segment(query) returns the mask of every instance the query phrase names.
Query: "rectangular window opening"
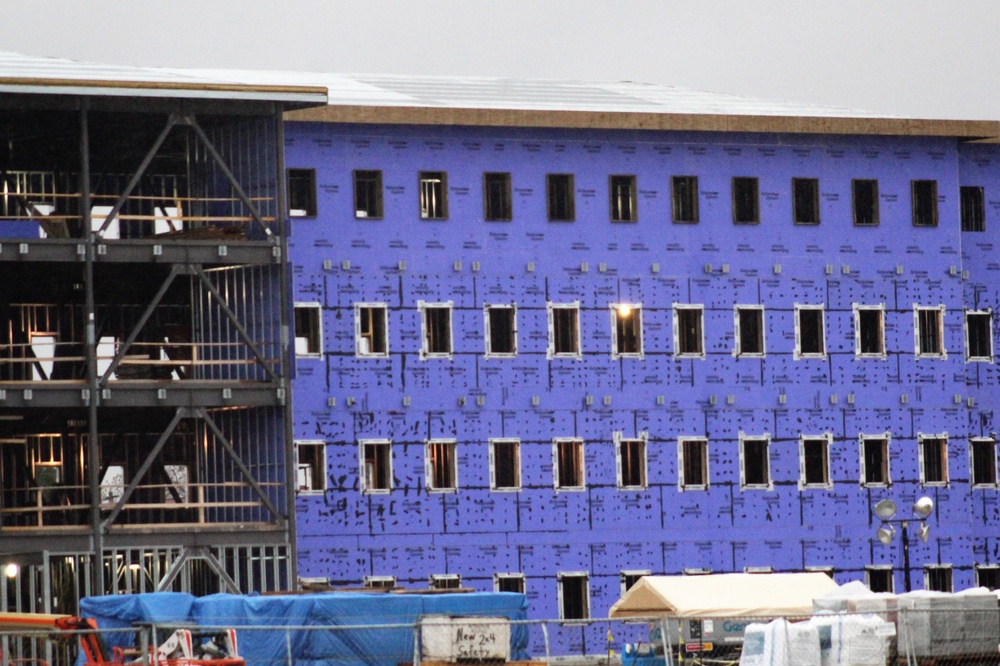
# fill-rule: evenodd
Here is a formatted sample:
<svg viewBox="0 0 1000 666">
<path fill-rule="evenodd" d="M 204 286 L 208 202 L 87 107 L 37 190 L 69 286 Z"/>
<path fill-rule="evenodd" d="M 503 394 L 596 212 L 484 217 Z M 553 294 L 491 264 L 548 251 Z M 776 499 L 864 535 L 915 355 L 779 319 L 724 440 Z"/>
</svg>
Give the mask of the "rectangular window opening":
<svg viewBox="0 0 1000 666">
<path fill-rule="evenodd" d="M 742 480 L 741 489 L 768 489 L 772 487 L 770 476 L 769 449 L 769 437 L 742 437 L 740 441 L 740 449 Z"/>
<path fill-rule="evenodd" d="M 732 182 L 732 188 L 733 220 L 735 224 L 759 224 L 759 208 L 758 179 L 754 177 L 733 177 Z"/>
<path fill-rule="evenodd" d="M 360 218 L 369 218 L 378 219 L 383 217 L 382 170 L 355 170 L 354 175 L 354 189 L 355 217 Z"/>
<path fill-rule="evenodd" d="M 802 306 L 796 305 L 795 315 L 796 333 L 796 358 L 826 358 L 825 343 L 824 310 L 822 306 Z"/>
<path fill-rule="evenodd" d="M 651 570 L 626 570 L 620 572 L 620 596 L 622 596 L 636 584 L 642 577 L 651 575 Z"/>
<path fill-rule="evenodd" d="M 188 502 L 190 485 L 190 466 L 185 464 L 178 464 L 164 464 L 163 469 L 166 476 L 167 483 L 163 489 L 163 501 L 167 504 L 183 504 Z"/>
<path fill-rule="evenodd" d="M 643 354 L 642 333 L 642 314 L 641 305 L 621 303 L 623 304 L 611 304 L 614 337 L 613 342 L 614 348 L 613 357 L 617 358 L 625 356 L 638 357 Z"/>
<path fill-rule="evenodd" d="M 879 222 L 878 187 L 878 181 L 871 179 L 854 179 L 852 183 L 852 196 L 853 202 L 854 224 L 858 226 L 877 226 Z"/>
<path fill-rule="evenodd" d="M 449 357 L 452 352 L 452 303 L 431 303 L 417 302 L 422 315 L 423 336 L 421 353 L 423 358 L 436 357 Z"/>
<path fill-rule="evenodd" d="M 457 443 L 452 440 L 437 440 L 428 442 L 426 447 L 427 463 L 427 485 L 429 491 L 452 491 L 457 489 Z"/>
<path fill-rule="evenodd" d="M 923 307 L 915 306 L 914 310 L 915 314 L 916 352 L 917 358 L 943 358 L 945 354 L 943 339 L 943 308 L 937 307 Z"/>
<path fill-rule="evenodd" d="M 913 225 L 920 226 L 936 227 L 938 223 L 938 211 L 937 180 L 911 180 L 912 215 Z"/>
<path fill-rule="evenodd" d="M 991 362 L 993 358 L 992 341 L 992 313 L 988 311 L 981 311 L 973 312 L 966 312 L 966 338 L 967 352 L 966 356 L 968 361 Z"/>
<path fill-rule="evenodd" d="M 381 440 L 374 440 L 366 441 L 360 442 L 361 468 L 361 489 L 363 493 L 389 492 L 392 488 L 391 445 L 389 441 Z"/>
<path fill-rule="evenodd" d="M 322 341 L 321 308 L 319 303 L 303 303 L 294 305 L 295 349 L 296 355 L 302 357 L 318 357 L 322 355 Z"/>
<path fill-rule="evenodd" d="M 698 180 L 696 176 L 674 176 L 671 180 L 671 187 L 672 219 L 674 223 L 686 223 L 693 224 L 699 222 L 698 193 Z"/>
<path fill-rule="evenodd" d="M 484 173 L 484 217 L 486 221 L 511 221 L 512 215 L 511 173 Z"/>
<path fill-rule="evenodd" d="M 874 357 L 883 358 L 885 354 L 884 331 L 884 309 L 880 306 L 861 306 L 855 305 L 856 347 L 856 357 Z"/>
<path fill-rule="evenodd" d="M 949 482 L 948 465 L 948 444 L 947 437 L 941 436 L 934 437 L 919 437 L 919 444 L 920 448 L 919 455 L 921 467 L 921 482 L 925 485 L 945 485 Z"/>
<path fill-rule="evenodd" d="M 969 443 L 970 449 L 970 461 L 971 485 L 975 488 L 994 488 L 998 486 L 996 449 L 995 440 L 980 438 L 971 438 Z"/>
<path fill-rule="evenodd" d="M 924 570 L 924 590 L 943 592 L 949 593 L 953 592 L 953 568 L 949 565 L 925 565 Z"/>
<path fill-rule="evenodd" d="M 497 592 L 506 592 L 524 594 L 526 590 L 525 577 L 523 573 L 496 573 L 494 576 L 494 590 Z"/>
<path fill-rule="evenodd" d="M 461 576 L 458 574 L 433 574 L 429 576 L 429 585 L 430 589 L 445 590 L 461 589 Z"/>
<path fill-rule="evenodd" d="M 579 306 L 575 304 L 565 305 L 549 304 L 548 308 L 550 324 L 549 357 L 570 356 L 575 357 L 580 355 Z"/>
<path fill-rule="evenodd" d="M 633 222 L 637 220 L 637 206 L 636 175 L 611 175 L 610 180 L 610 196 L 611 218 L 612 222 Z"/>
<path fill-rule="evenodd" d="M 735 312 L 736 316 L 735 326 L 736 330 L 736 343 L 735 356 L 756 357 L 763 356 L 765 352 L 765 345 L 764 312 L 762 307 L 756 306 L 736 306 Z"/>
<path fill-rule="evenodd" d="M 490 444 L 490 452 L 492 476 L 491 481 L 493 490 L 519 490 L 521 486 L 520 463 L 520 441 L 516 439 L 491 439 Z"/>
<path fill-rule="evenodd" d="M 871 437 L 863 436 L 861 440 L 862 458 L 861 462 L 862 474 L 862 485 L 866 487 L 875 487 L 886 486 L 890 484 L 889 466 L 888 437 Z"/>
<path fill-rule="evenodd" d="M 356 304 L 355 308 L 356 326 L 356 352 L 359 357 L 383 357 L 388 355 L 387 314 L 387 306 L 383 304 Z"/>
<path fill-rule="evenodd" d="M 817 225 L 820 221 L 819 196 L 819 180 L 815 178 L 792 178 L 793 198 L 793 211 L 794 223 L 800 225 Z"/>
<path fill-rule="evenodd" d="M 443 172 L 419 172 L 420 215 L 422 219 L 437 219 L 442 220 L 447 218 L 447 174 Z"/>
<path fill-rule="evenodd" d="M 675 356 L 704 358 L 703 325 L 703 306 L 683 306 L 674 304 L 674 312 Z"/>
<path fill-rule="evenodd" d="M 802 477 L 801 483 L 803 488 L 831 488 L 830 468 L 829 437 L 801 437 Z"/>
<path fill-rule="evenodd" d="M 866 581 L 870 590 L 876 593 L 881 593 L 885 592 L 890 593 L 894 593 L 894 577 L 892 567 L 880 566 L 868 566 L 866 569 Z"/>
<path fill-rule="evenodd" d="M 585 487 L 584 464 L 584 441 L 577 439 L 561 439 L 555 441 L 555 489 L 560 490 L 581 490 Z"/>
<path fill-rule="evenodd" d="M 516 355 L 516 308 L 511 305 L 485 305 L 486 341 L 486 356 L 491 357 L 508 357 Z"/>
<path fill-rule="evenodd" d="M 395 576 L 370 575 L 364 577 L 364 588 L 369 589 L 394 589 L 397 584 L 397 580 Z"/>
<path fill-rule="evenodd" d="M 326 489 L 326 475 L 325 442 L 296 442 L 297 458 L 297 490 L 302 493 L 321 492 Z"/>
<path fill-rule="evenodd" d="M 984 187 L 961 186 L 960 192 L 961 231 L 966 232 L 985 232 L 985 227 Z"/>
<path fill-rule="evenodd" d="M 701 438 L 684 438 L 679 440 L 679 450 L 680 462 L 679 467 L 681 474 L 679 485 L 681 490 L 704 490 L 709 486 L 708 457 L 708 440 Z"/>
<path fill-rule="evenodd" d="M 548 174 L 546 180 L 548 221 L 563 221 L 570 222 L 575 220 L 574 178 L 573 174 Z"/>
<path fill-rule="evenodd" d="M 617 444 L 617 462 L 619 471 L 618 482 L 620 489 L 643 489 L 647 487 L 646 475 L 647 471 L 646 448 L 646 440 L 642 438 L 634 439 L 625 439 L 616 434 Z"/>
<path fill-rule="evenodd" d="M 993 565 L 977 564 L 975 567 L 975 583 L 976 587 L 985 587 L 990 590 L 997 590 L 1000 586 L 1000 565 Z"/>
<path fill-rule="evenodd" d="M 288 168 L 287 173 L 287 182 L 289 213 L 290 217 L 313 217 L 317 216 L 316 192 L 315 169 L 308 169 Z"/>
<path fill-rule="evenodd" d="M 559 573 L 558 576 L 560 615 L 560 620 L 584 620 L 589 618 L 589 575 L 585 573 Z"/>
</svg>

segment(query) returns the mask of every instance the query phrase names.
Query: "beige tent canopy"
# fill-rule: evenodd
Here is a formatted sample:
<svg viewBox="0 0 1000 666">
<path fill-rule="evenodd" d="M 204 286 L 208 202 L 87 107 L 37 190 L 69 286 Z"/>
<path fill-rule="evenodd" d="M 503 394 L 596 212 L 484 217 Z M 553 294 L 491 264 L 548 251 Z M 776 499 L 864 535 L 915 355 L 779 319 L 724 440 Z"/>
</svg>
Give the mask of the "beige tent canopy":
<svg viewBox="0 0 1000 666">
<path fill-rule="evenodd" d="M 653 616 L 701 617 L 780 616 L 811 615 L 813 608 L 813 600 L 837 588 L 837 584 L 823 572 L 803 573 L 746 574 L 740 573 L 690 576 L 644 576 L 609 610 L 609 618 Z"/>
</svg>

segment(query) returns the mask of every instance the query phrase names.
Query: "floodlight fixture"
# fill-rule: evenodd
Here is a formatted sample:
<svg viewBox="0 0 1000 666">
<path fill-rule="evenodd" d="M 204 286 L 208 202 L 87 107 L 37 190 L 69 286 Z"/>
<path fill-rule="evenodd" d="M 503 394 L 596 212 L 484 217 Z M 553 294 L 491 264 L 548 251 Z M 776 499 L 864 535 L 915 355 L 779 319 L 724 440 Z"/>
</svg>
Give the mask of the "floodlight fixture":
<svg viewBox="0 0 1000 666">
<path fill-rule="evenodd" d="M 922 520 L 928 517 L 933 512 L 934 504 L 933 500 L 930 498 L 925 496 L 918 499 L 913 505 L 913 514 Z"/>
<path fill-rule="evenodd" d="M 892 525 L 884 525 L 877 530 L 876 534 L 880 542 L 885 545 L 889 545 L 892 541 L 896 532 Z"/>
<path fill-rule="evenodd" d="M 917 535 L 924 544 L 928 541 L 930 529 L 928 525 L 922 522 L 920 526 L 917 531 Z"/>
<path fill-rule="evenodd" d="M 883 499 L 877 503 L 873 509 L 875 516 L 881 520 L 891 520 L 896 515 L 897 505 L 892 499 Z"/>
</svg>

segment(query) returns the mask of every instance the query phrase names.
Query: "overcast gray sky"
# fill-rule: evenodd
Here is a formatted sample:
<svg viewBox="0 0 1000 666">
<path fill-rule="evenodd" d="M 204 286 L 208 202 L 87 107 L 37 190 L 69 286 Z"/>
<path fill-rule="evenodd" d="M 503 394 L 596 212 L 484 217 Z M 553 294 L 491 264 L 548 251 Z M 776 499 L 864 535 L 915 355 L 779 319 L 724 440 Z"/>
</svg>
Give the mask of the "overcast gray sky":
<svg viewBox="0 0 1000 666">
<path fill-rule="evenodd" d="M 916 117 L 1000 119 L 1000 2 L 993 0 L 950 1 L 946 0 L 701 0 L 685 2 L 562 0 L 411 0 L 407 2 L 320 0 L 4 0 L 0 17 L 0 50 L 133 65 L 271 69 L 362 73 L 427 74 L 614 81 L 629 80 L 769 98 L 858 108 Z"/>
</svg>

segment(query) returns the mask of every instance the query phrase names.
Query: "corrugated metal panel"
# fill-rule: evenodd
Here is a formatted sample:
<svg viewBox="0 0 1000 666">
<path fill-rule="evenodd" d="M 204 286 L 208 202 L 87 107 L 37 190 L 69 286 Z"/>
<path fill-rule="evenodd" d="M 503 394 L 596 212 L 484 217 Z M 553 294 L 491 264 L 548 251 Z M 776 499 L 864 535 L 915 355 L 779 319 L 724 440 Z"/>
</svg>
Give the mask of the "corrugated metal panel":
<svg viewBox="0 0 1000 666">
<path fill-rule="evenodd" d="M 213 78 L 163 69 L 143 68 L 75 61 L 67 59 L 32 56 L 0 51 L 0 92 L 17 93 L 151 97 L 173 97 L 267 101 L 277 101 L 301 104 L 322 103 L 326 100 L 323 90 L 279 82 L 272 84 L 250 84 L 240 81 Z"/>
</svg>

